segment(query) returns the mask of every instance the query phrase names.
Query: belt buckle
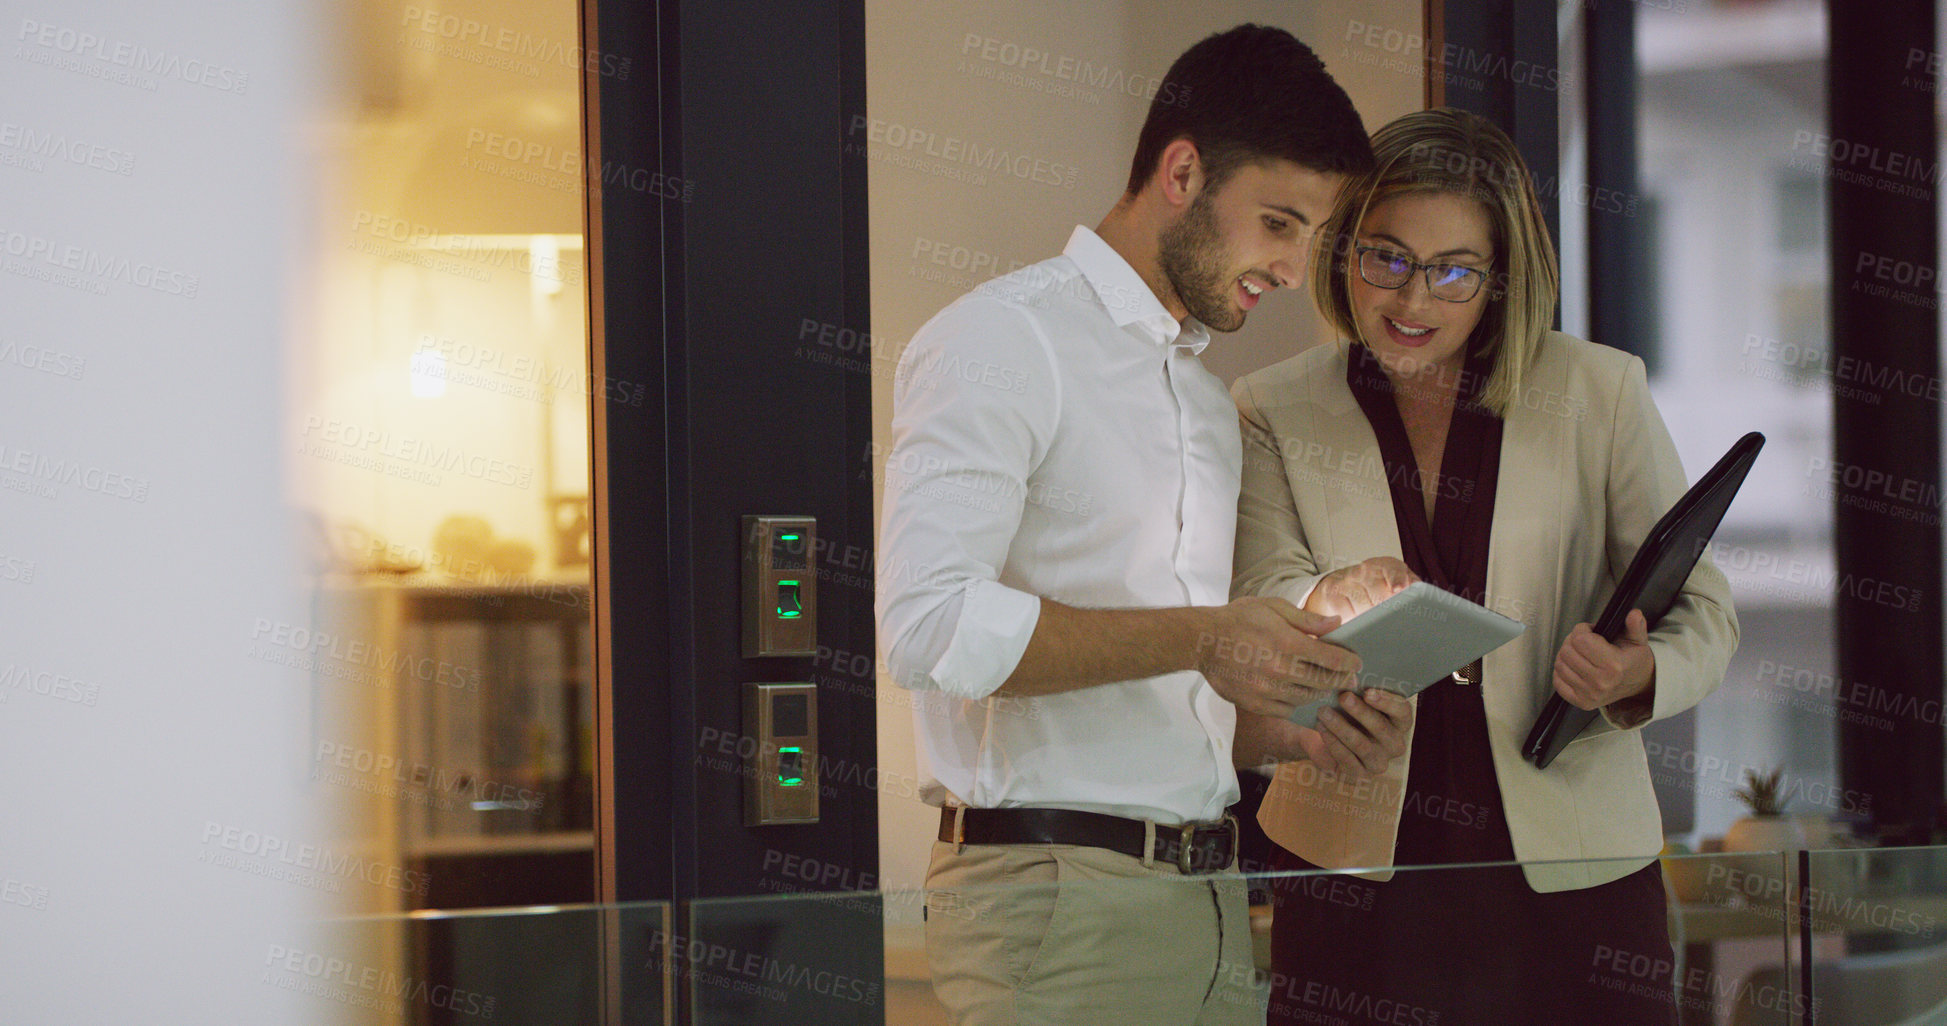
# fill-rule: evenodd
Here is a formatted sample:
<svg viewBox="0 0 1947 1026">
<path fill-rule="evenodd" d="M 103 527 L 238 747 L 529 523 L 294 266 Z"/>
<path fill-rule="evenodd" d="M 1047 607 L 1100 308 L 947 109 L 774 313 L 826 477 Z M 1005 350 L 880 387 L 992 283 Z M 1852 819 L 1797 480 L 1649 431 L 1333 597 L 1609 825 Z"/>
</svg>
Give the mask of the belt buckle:
<svg viewBox="0 0 1947 1026">
<path fill-rule="evenodd" d="M 1202 826 L 1187 824 L 1181 828 L 1177 865 L 1182 874 L 1189 875 L 1226 868 L 1236 860 L 1240 838 L 1240 828 L 1235 815 L 1226 813 L 1218 824 Z M 1192 865 L 1192 852 L 1201 850 L 1195 842 L 1199 830 L 1214 830 L 1223 828 L 1229 835 L 1228 852 L 1230 859 L 1222 866 L 1213 865 L 1201 870 Z"/>
<path fill-rule="evenodd" d="M 1197 827 L 1193 824 L 1187 823 L 1181 827 L 1181 834 L 1177 856 L 1177 865 L 1181 874 L 1190 875 L 1195 872 L 1191 865 L 1191 856 L 1194 849 L 1194 838 Z"/>
</svg>

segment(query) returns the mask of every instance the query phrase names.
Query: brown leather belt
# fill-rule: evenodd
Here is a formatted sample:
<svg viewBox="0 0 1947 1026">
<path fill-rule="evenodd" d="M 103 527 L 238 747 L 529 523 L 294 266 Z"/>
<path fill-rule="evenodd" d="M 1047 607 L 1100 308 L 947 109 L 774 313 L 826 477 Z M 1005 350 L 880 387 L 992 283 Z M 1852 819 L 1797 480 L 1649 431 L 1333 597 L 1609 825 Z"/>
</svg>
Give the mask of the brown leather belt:
<svg viewBox="0 0 1947 1026">
<path fill-rule="evenodd" d="M 1231 868 L 1238 852 L 1238 826 L 1234 817 L 1226 815 L 1222 821 L 1172 826 L 1094 812 L 1044 808 L 1016 808 L 994 809 L 943 807 L 938 840 L 958 844 L 1064 844 L 1104 848 L 1139 858 L 1147 856 L 1155 862 L 1174 866 L 1184 874 L 1215 872 Z M 1153 846 L 1146 845 L 1153 833 Z"/>
</svg>

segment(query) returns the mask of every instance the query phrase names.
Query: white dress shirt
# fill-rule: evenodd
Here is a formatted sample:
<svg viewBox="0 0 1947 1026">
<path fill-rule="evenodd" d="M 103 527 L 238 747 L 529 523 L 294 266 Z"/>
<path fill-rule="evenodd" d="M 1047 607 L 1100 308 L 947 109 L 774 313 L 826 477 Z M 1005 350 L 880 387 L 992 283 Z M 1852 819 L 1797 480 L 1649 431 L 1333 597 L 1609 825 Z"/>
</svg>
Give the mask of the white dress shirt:
<svg viewBox="0 0 1947 1026">
<path fill-rule="evenodd" d="M 949 796 L 975 807 L 1037 806 L 1087 810 L 1172 823 L 1216 819 L 1239 794 L 1231 756 L 1236 709 L 1193 670 L 1028 699 L 994 695 L 1021 658 L 1038 619 L 1041 596 L 1081 608 L 1149 608 L 1224 604 L 1228 599 L 1241 465 L 1237 413 L 1224 386 L 1198 360 L 1210 334 L 1194 318 L 1179 325 L 1126 261 L 1090 229 L 1077 226 L 1062 255 L 989 282 L 950 305 L 920 329 L 899 363 L 878 562 L 879 635 L 895 683 L 917 691 L 916 724 L 927 800 L 938 805 Z"/>
</svg>

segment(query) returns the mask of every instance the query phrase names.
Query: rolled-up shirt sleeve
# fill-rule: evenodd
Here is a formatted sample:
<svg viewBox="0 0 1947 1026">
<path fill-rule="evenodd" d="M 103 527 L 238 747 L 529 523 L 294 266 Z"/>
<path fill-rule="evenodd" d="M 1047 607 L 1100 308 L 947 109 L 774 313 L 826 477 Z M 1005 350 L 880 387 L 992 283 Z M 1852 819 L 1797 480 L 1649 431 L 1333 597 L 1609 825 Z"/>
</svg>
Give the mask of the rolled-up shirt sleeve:
<svg viewBox="0 0 1947 1026">
<path fill-rule="evenodd" d="M 976 700 L 992 694 L 1016 668 L 1039 618 L 1040 598 L 1002 582 L 1009 550 L 1020 527 L 1029 479 L 1053 436 L 1060 405 L 1059 386 L 1046 342 L 1029 320 L 1001 301 L 971 296 L 947 308 L 920 330 L 901 358 L 895 382 L 891 449 L 886 459 L 882 525 L 877 562 L 877 610 L 880 641 L 893 679 L 899 686 Z"/>
</svg>

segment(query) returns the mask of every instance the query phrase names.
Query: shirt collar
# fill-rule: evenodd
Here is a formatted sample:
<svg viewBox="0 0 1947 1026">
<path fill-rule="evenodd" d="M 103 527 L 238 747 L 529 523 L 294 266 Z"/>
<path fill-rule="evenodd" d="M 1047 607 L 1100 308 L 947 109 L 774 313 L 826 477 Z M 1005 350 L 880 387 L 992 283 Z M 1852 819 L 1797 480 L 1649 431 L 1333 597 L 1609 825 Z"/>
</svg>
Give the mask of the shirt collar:
<svg viewBox="0 0 1947 1026">
<path fill-rule="evenodd" d="M 1193 354 L 1200 353 L 1211 339 L 1207 327 L 1191 316 L 1179 323 L 1168 311 L 1133 267 L 1103 239 L 1088 227 L 1077 225 L 1063 252 L 1075 263 L 1094 290 L 1100 303 L 1119 328 L 1135 327 L 1140 334 L 1158 344 L 1186 348 Z"/>
</svg>

